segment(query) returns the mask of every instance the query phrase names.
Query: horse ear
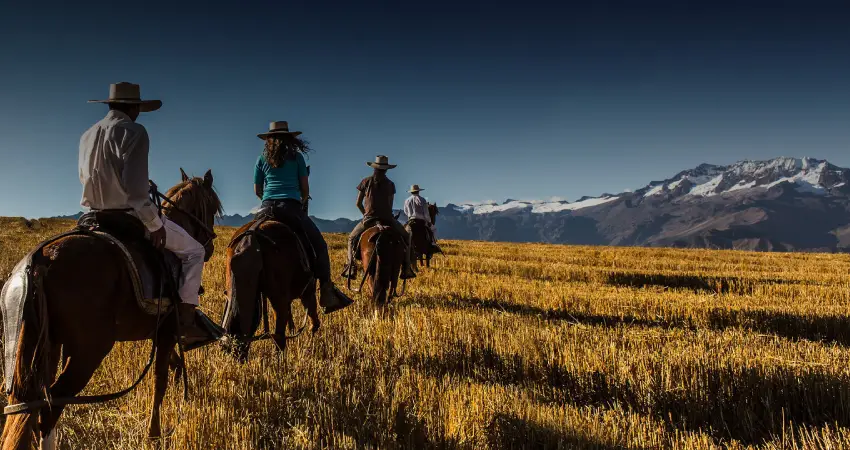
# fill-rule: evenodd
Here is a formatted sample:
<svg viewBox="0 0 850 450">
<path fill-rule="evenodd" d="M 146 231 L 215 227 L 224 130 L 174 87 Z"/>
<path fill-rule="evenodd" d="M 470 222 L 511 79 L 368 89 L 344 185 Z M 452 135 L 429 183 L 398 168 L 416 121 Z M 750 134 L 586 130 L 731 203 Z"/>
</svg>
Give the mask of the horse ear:
<svg viewBox="0 0 850 450">
<path fill-rule="evenodd" d="M 213 181 L 213 176 L 211 170 L 209 170 L 205 173 L 204 178 L 204 183 L 205 187 L 210 188 L 212 187 Z"/>
<path fill-rule="evenodd" d="M 189 178 L 182 168 L 180 168 L 181 177 L 183 182 L 190 180 L 189 179 Z"/>
</svg>

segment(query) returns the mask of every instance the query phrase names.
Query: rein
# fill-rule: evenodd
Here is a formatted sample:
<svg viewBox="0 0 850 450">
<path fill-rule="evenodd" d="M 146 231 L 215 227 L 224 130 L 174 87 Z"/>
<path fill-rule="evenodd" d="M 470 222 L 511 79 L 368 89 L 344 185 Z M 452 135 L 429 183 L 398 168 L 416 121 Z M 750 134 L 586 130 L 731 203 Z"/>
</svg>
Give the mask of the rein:
<svg viewBox="0 0 850 450">
<path fill-rule="evenodd" d="M 164 200 L 170 205 L 166 207 L 158 205 L 159 209 L 163 209 L 168 208 L 168 210 L 173 210 L 182 213 L 207 233 L 208 239 L 203 245 L 204 247 L 208 246 L 210 242 L 216 238 L 217 234 L 206 224 L 200 219 L 193 214 L 181 208 L 170 198 L 161 192 L 152 184 L 151 194 L 158 200 Z"/>
</svg>

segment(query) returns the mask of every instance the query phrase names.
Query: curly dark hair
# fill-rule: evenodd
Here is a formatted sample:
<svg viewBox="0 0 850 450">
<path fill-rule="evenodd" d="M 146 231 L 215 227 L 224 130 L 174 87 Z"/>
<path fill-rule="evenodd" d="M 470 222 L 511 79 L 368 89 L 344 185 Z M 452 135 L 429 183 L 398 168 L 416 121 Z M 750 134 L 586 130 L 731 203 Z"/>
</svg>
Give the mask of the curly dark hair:
<svg viewBox="0 0 850 450">
<path fill-rule="evenodd" d="M 265 141 L 265 146 L 263 155 L 267 163 L 273 168 L 277 168 L 283 164 L 286 160 L 294 160 L 297 152 L 307 153 L 312 150 L 308 141 L 296 136 L 285 134 L 283 135 L 277 135 L 268 137 Z"/>
</svg>

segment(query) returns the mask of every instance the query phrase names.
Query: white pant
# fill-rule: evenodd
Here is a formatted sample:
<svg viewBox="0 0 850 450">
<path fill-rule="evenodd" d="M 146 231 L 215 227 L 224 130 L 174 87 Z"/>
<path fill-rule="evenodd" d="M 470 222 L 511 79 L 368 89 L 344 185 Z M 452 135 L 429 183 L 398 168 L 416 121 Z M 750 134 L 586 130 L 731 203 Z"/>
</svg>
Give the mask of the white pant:
<svg viewBox="0 0 850 450">
<path fill-rule="evenodd" d="M 194 305 L 199 305 L 199 292 L 201 285 L 205 253 L 203 246 L 191 236 L 181 227 L 163 216 L 162 218 L 166 232 L 166 239 L 165 248 L 175 254 L 182 261 L 182 273 L 179 282 L 179 294 L 183 302 Z"/>
</svg>

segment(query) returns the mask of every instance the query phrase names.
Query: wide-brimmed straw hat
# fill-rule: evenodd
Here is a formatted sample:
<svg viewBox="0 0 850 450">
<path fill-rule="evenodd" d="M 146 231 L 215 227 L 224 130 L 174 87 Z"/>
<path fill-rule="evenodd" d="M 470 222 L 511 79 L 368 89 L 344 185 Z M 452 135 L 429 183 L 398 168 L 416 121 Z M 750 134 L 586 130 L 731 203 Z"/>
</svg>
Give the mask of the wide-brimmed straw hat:
<svg viewBox="0 0 850 450">
<path fill-rule="evenodd" d="M 264 140 L 271 136 L 278 135 L 288 135 L 297 136 L 303 133 L 299 131 L 290 131 L 288 125 L 288 121 L 275 121 L 270 123 L 268 132 L 259 134 L 258 135 L 259 138 Z"/>
<path fill-rule="evenodd" d="M 140 112 L 150 112 L 158 110 L 162 105 L 162 101 L 158 100 L 142 100 L 140 96 L 140 86 L 136 84 L 125 82 L 110 84 L 109 98 L 105 100 L 89 100 L 88 103 L 124 104 L 136 104 L 140 106 Z"/>
<path fill-rule="evenodd" d="M 383 155 L 377 155 L 374 162 L 366 162 L 367 165 L 373 168 L 385 170 L 390 169 L 397 167 L 397 165 L 393 164 L 389 164 L 388 157 Z"/>
<path fill-rule="evenodd" d="M 419 192 L 424 190 L 425 189 L 421 189 L 418 184 L 413 184 L 415 185 L 412 185 L 409 191 L 410 193 L 414 193 Z"/>
</svg>

